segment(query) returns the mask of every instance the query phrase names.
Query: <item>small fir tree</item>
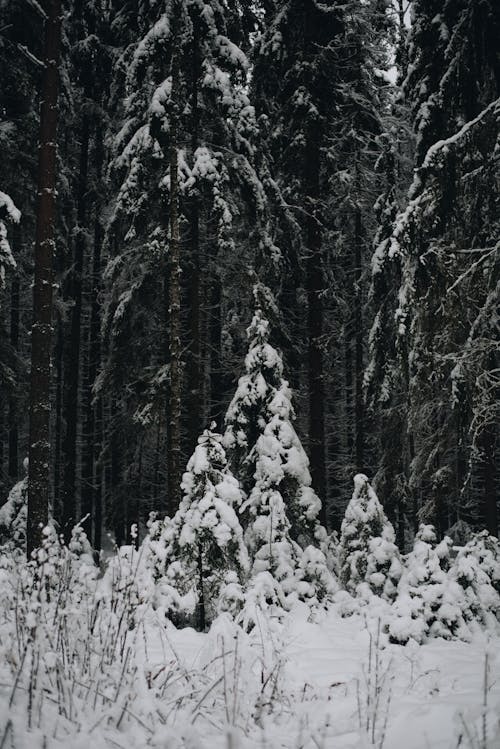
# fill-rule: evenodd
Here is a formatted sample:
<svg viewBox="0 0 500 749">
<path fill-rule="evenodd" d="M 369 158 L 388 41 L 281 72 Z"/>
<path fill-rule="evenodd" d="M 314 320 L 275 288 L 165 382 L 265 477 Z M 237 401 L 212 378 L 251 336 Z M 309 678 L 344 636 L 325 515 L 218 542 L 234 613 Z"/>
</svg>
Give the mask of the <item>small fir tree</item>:
<svg viewBox="0 0 500 749">
<path fill-rule="evenodd" d="M 500 544 L 496 538 L 484 531 L 477 534 L 460 550 L 451 567 L 450 572 L 451 578 L 463 588 L 466 607 L 465 617 L 469 620 L 476 620 L 487 626 L 495 627 L 500 619 Z"/>
<path fill-rule="evenodd" d="M 12 488 L 5 503 L 0 509 L 0 547 L 26 549 L 27 495 L 27 477 L 15 484 Z"/>
<path fill-rule="evenodd" d="M 243 539 L 243 533 L 237 513 L 243 498 L 240 486 L 228 467 L 221 436 L 210 430 L 206 430 L 199 439 L 193 455 L 189 461 L 182 482 L 183 499 L 177 512 L 172 519 L 167 518 L 163 525 L 153 524 L 150 535 L 150 545 L 157 576 L 163 578 L 162 583 L 175 589 L 182 595 L 195 594 L 199 629 L 204 629 L 215 613 L 219 596 L 224 600 L 222 607 L 226 610 L 231 608 L 230 600 L 237 601 L 240 594 L 239 586 L 246 576 L 249 566 L 248 555 Z M 231 585 L 232 593 L 224 590 L 225 584 Z M 174 596 L 180 609 L 183 601 Z"/>
<path fill-rule="evenodd" d="M 469 633 L 464 618 L 465 601 L 463 591 L 449 573 L 451 540 L 447 537 L 436 546 L 436 533 L 433 526 L 421 524 L 416 535 L 412 552 L 407 557 L 404 572 L 399 585 L 397 598 L 393 606 L 394 617 L 389 626 L 390 638 L 395 642 L 403 644 L 412 638 L 420 644 L 430 637 L 456 638 L 468 639 Z"/>
<path fill-rule="evenodd" d="M 282 499 L 289 524 L 290 536 L 304 546 L 311 542 L 320 531 L 318 521 L 321 503 L 311 486 L 309 462 L 292 422 L 295 417 L 288 383 L 283 377 L 283 362 L 280 354 L 270 343 L 269 322 L 263 309 L 258 306 L 248 330 L 249 350 L 245 360 L 245 373 L 240 377 L 237 388 L 226 415 L 226 430 L 224 441 L 230 453 L 233 467 L 240 477 L 248 498 L 244 507 L 246 525 L 249 529 L 261 515 L 270 515 L 270 499 L 275 489 Z M 257 285 L 253 291 L 257 305 L 271 295 L 269 290 Z M 251 534 L 261 537 L 260 518 L 254 531 L 248 529 L 247 538 L 251 550 L 256 546 Z M 280 518 L 279 502 L 275 502 L 275 530 L 287 523 Z"/>
<path fill-rule="evenodd" d="M 394 529 L 387 518 L 375 492 L 364 474 L 357 474 L 354 478 L 354 492 L 345 514 L 341 529 L 339 552 L 340 577 L 342 585 L 352 594 L 361 593 L 366 590 L 365 583 L 372 593 L 390 601 L 395 598 L 397 586 L 402 572 L 399 551 L 395 543 Z"/>
<path fill-rule="evenodd" d="M 288 383 L 283 378 L 283 366 L 281 355 L 269 342 L 270 326 L 263 307 L 273 303 L 269 290 L 258 284 L 254 290 L 257 308 L 248 330 L 249 350 L 245 360 L 245 374 L 241 377 L 226 416 L 225 442 L 231 455 L 235 469 L 242 478 L 247 497 L 241 509 L 245 527 L 245 538 L 253 563 L 251 584 L 247 600 L 272 603 L 288 610 L 297 599 L 313 603 L 322 600 L 335 586 L 323 552 L 310 546 L 310 541 L 324 539 L 325 533 L 317 519 L 322 504 L 312 489 L 308 459 L 292 424 L 294 415 Z"/>
<path fill-rule="evenodd" d="M 0 290 L 4 284 L 6 268 L 9 266 L 13 268 L 16 266 L 11 250 L 7 235 L 7 222 L 19 223 L 20 217 L 20 211 L 17 209 L 12 200 L 6 193 L 0 191 Z"/>
</svg>

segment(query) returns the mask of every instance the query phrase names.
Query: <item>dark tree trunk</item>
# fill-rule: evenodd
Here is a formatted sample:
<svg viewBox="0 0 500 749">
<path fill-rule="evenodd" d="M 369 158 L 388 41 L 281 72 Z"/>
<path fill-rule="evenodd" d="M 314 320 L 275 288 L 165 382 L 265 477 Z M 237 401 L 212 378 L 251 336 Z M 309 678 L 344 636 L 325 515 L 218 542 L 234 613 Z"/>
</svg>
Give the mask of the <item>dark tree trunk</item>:
<svg viewBox="0 0 500 749">
<path fill-rule="evenodd" d="M 33 300 L 33 318 L 31 344 L 30 422 L 27 537 L 27 557 L 42 543 L 42 528 L 47 524 L 50 498 L 50 395 L 52 328 L 52 269 L 55 239 L 56 199 L 56 161 L 59 53 L 61 33 L 61 0 L 46 0 L 45 9 L 47 14 L 44 47 L 44 68 L 42 78 L 42 90 L 37 199 L 37 219 L 35 249 L 35 266 Z"/>
<path fill-rule="evenodd" d="M 482 442 L 484 466 L 484 516 L 485 526 L 489 533 L 494 536 L 498 536 L 498 520 L 497 497 L 496 466 L 496 444 L 497 430 L 496 425 L 492 424 L 485 429 L 482 436 Z"/>
<path fill-rule="evenodd" d="M 364 472 L 365 448 L 364 421 L 363 382 L 364 369 L 363 362 L 363 308 L 362 285 L 362 221 L 360 208 L 356 205 L 354 221 L 355 274 L 354 275 L 354 324 L 355 354 L 354 398 L 355 424 L 355 450 L 356 472 Z"/>
<path fill-rule="evenodd" d="M 167 500 L 169 514 L 173 514 L 178 507 L 180 499 L 181 465 L 181 373 L 180 284 L 180 252 L 178 202 L 178 139 L 179 91 L 179 61 L 175 43 L 172 58 L 172 102 L 170 132 L 170 206 L 169 213 L 170 235 L 169 260 L 169 336 L 170 358 L 170 379 L 168 413 L 168 495 Z"/>
<path fill-rule="evenodd" d="M 16 480 L 19 474 L 18 439 L 18 423 L 17 400 L 15 392 L 9 399 L 9 413 L 8 417 L 9 425 L 9 447 L 8 474 L 11 479 Z M 17 274 L 12 278 L 11 291 L 10 320 L 10 342 L 14 351 L 17 352 L 19 345 L 19 315 L 20 293 L 20 280 Z"/>
<path fill-rule="evenodd" d="M 214 262 L 211 281 L 209 310 L 210 309 L 209 337 L 210 345 L 210 376 L 209 395 L 210 401 L 209 412 L 210 420 L 215 420 L 218 425 L 222 428 L 220 421 L 223 408 L 224 392 L 224 384 L 225 378 L 222 369 L 222 335 L 221 312 L 222 295 L 221 284 Z"/>
<path fill-rule="evenodd" d="M 205 598 L 204 591 L 204 574 L 202 552 L 201 542 L 198 546 L 198 558 L 197 562 L 198 570 L 198 591 L 199 595 L 198 606 L 198 621 L 199 631 L 201 632 L 205 631 L 206 623 Z"/>
<path fill-rule="evenodd" d="M 64 466 L 63 511 L 62 522 L 67 541 L 71 534 L 71 530 L 76 520 L 76 492 L 77 440 L 79 417 L 79 397 L 82 301 L 82 282 L 84 255 L 86 240 L 85 235 L 87 212 L 87 197 L 89 138 L 89 120 L 85 114 L 82 121 L 77 202 L 77 219 L 78 223 L 75 247 L 74 263 L 70 278 L 70 293 L 73 304 L 71 313 L 70 338 L 64 369 L 64 412 L 66 428 L 64 444 Z"/>
<path fill-rule="evenodd" d="M 59 522 L 62 517 L 62 507 L 60 501 L 60 489 L 62 474 L 61 462 L 62 450 L 62 441 L 63 421 L 62 417 L 63 395 L 63 368 L 64 344 L 63 323 L 58 315 L 56 327 L 56 341 L 54 354 L 56 371 L 55 394 L 55 413 L 54 436 L 54 515 Z"/>
<path fill-rule="evenodd" d="M 190 338 L 189 355 L 189 365 L 186 369 L 188 390 L 187 413 L 187 450 L 190 455 L 196 445 L 198 437 L 202 429 L 203 423 L 201 337 L 201 303 L 200 254 L 200 217 L 199 188 L 195 185 L 194 192 L 189 202 L 189 216 L 190 236 L 189 249 L 190 253 L 189 262 L 190 266 L 189 279 L 188 310 Z M 200 78 L 199 30 L 197 21 L 194 22 L 192 63 L 193 69 L 191 101 L 192 120 L 191 147 L 193 156 L 199 144 L 199 113 L 198 90 Z"/>
<path fill-rule="evenodd" d="M 98 462 L 101 446 L 99 413 L 101 409 L 101 401 L 99 396 L 95 404 L 93 400 L 93 388 L 99 368 L 101 351 L 100 344 L 100 330 L 101 320 L 99 299 L 101 284 L 101 251 L 103 236 L 100 213 L 102 206 L 96 202 L 95 209 L 93 254 L 90 290 L 91 304 L 88 340 L 88 362 L 86 380 L 84 391 L 84 443 L 82 451 L 82 477 L 81 510 L 82 517 L 89 516 L 83 527 L 94 548 L 100 551 L 102 528 L 102 491 Z M 103 149 L 102 129 L 98 128 L 95 137 L 95 151 L 96 181 L 100 181 L 102 177 Z"/>
<path fill-rule="evenodd" d="M 318 207 L 319 191 L 319 175 L 320 165 L 319 145 L 315 137 L 311 133 L 306 153 L 306 188 L 308 216 L 306 222 L 306 236 L 307 250 L 306 273 L 308 308 L 308 371 L 309 393 L 309 438 L 311 471 L 314 487 L 322 502 L 321 521 L 326 525 L 326 474 L 324 404 L 324 375 L 322 342 L 323 328 L 323 311 L 321 295 L 324 289 L 320 219 Z"/>
</svg>

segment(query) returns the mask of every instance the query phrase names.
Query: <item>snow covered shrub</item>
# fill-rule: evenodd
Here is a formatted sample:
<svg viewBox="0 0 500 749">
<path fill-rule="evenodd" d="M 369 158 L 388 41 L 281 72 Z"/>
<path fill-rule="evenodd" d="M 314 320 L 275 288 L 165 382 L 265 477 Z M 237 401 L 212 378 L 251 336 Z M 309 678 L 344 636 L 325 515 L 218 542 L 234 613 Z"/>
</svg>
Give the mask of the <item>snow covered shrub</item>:
<svg viewBox="0 0 500 749">
<path fill-rule="evenodd" d="M 435 637 L 469 639 L 470 634 L 465 623 L 464 616 L 465 603 L 463 590 L 448 573 L 451 540 L 446 538 L 437 546 L 435 530 L 432 525 L 421 525 L 416 535 L 412 552 L 407 556 L 404 571 L 398 587 L 398 594 L 393 606 L 394 619 L 388 624 L 391 641 L 403 644 L 413 639 L 420 644 L 430 637 Z"/>
<path fill-rule="evenodd" d="M 292 424 L 295 417 L 291 401 L 291 393 L 287 381 L 283 379 L 283 363 L 280 353 L 269 343 L 270 331 L 265 312 L 259 305 L 264 300 L 269 304 L 270 291 L 259 284 L 253 289 L 257 308 L 247 332 L 249 340 L 249 348 L 245 361 L 245 373 L 240 377 L 237 388 L 226 415 L 226 429 L 224 440 L 233 470 L 240 479 L 243 489 L 250 498 L 245 505 L 245 525 L 249 525 L 260 514 L 263 507 L 261 490 L 255 492 L 255 482 L 271 481 L 285 503 L 291 537 L 303 546 L 313 542 L 318 525 L 318 516 L 321 506 L 320 500 L 312 490 L 308 459 Z"/>
<path fill-rule="evenodd" d="M 237 513 L 243 498 L 238 482 L 232 474 L 228 466 L 221 436 L 207 429 L 198 440 L 198 444 L 189 462 L 182 482 L 183 498 L 176 514 L 171 520 L 167 518 L 163 526 L 153 525 L 150 529 L 149 545 L 159 584 L 164 595 L 170 596 L 171 601 L 166 607 L 182 613 L 183 606 L 191 610 L 194 594 L 198 615 L 198 624 L 201 629 L 216 616 L 219 597 L 225 610 L 234 608 L 239 597 L 235 587 L 245 579 L 249 566 L 248 554 L 243 539 L 243 533 Z M 227 591 L 222 590 L 227 584 L 231 588 Z M 237 578 L 227 575 L 231 570 Z"/>
<path fill-rule="evenodd" d="M 482 531 L 474 536 L 459 552 L 450 569 L 450 577 L 460 585 L 463 590 L 466 606 L 465 613 L 467 620 L 477 620 L 485 625 L 494 626 L 500 618 L 500 545 L 497 538 L 489 535 L 487 531 Z"/>
<path fill-rule="evenodd" d="M 0 547 L 4 546 L 26 550 L 27 498 L 28 481 L 27 477 L 14 485 L 10 492 L 6 502 L 0 509 Z"/>
<path fill-rule="evenodd" d="M 394 529 L 386 516 L 375 492 L 364 474 L 357 474 L 354 478 L 354 490 L 352 498 L 346 510 L 342 524 L 339 551 L 340 580 L 345 589 L 354 595 L 367 590 L 372 593 L 390 601 L 395 598 L 398 582 L 402 573 L 399 551 L 395 543 Z"/>
</svg>

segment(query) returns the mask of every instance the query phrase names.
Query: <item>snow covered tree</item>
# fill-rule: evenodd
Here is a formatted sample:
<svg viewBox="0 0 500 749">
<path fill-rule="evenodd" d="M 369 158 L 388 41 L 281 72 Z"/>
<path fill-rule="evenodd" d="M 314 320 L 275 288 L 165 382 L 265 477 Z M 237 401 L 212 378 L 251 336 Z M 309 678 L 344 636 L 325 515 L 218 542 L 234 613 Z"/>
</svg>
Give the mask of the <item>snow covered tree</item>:
<svg viewBox="0 0 500 749">
<path fill-rule="evenodd" d="M 27 495 L 27 478 L 26 478 L 14 485 L 9 494 L 7 500 L 0 508 L 0 546 L 10 547 L 22 549 L 24 553 L 26 549 Z"/>
<path fill-rule="evenodd" d="M 340 581 L 347 591 L 354 595 L 358 594 L 363 595 L 368 591 L 390 601 L 394 600 L 402 570 L 399 551 L 395 543 L 394 529 L 388 520 L 374 490 L 364 474 L 357 474 L 354 478 L 354 490 L 351 501 L 347 507 L 341 529 L 339 552 Z"/>
<path fill-rule="evenodd" d="M 450 552 L 451 540 L 445 537 L 438 545 L 434 526 L 421 524 L 416 535 L 412 552 L 406 557 L 404 571 L 399 584 L 397 597 L 392 608 L 394 616 L 389 625 L 389 634 L 393 641 L 403 644 L 412 639 L 420 644 L 430 637 L 457 638 L 469 639 L 470 635 L 464 616 L 466 605 L 463 590 L 448 572 L 450 561 Z"/>
<path fill-rule="evenodd" d="M 194 591 L 197 609 L 197 624 L 202 632 L 217 612 L 218 600 L 222 596 L 224 600 L 223 608 L 230 608 L 230 598 L 236 604 L 249 569 L 248 553 L 243 540 L 243 533 L 238 516 L 243 497 L 238 483 L 228 467 L 221 436 L 207 429 L 199 439 L 193 455 L 189 461 L 182 482 L 183 499 L 174 517 L 153 527 L 150 542 L 151 559 L 160 587 L 170 586 L 183 597 Z M 173 600 L 179 600 L 173 591 Z M 224 590 L 227 584 L 232 590 Z"/>
<path fill-rule="evenodd" d="M 466 619 L 479 621 L 488 627 L 500 620 L 500 545 L 498 539 L 484 531 L 475 535 L 458 553 L 450 569 L 450 577 L 463 588 L 466 607 Z"/>
<path fill-rule="evenodd" d="M 382 119 L 383 131 L 377 139 L 379 153 L 375 166 L 383 188 L 374 205 L 377 222 L 377 228 L 373 243 L 369 300 L 371 329 L 368 338 L 368 353 L 363 385 L 367 412 L 375 428 L 377 445 L 377 466 L 373 481 L 376 491 L 383 495 L 385 508 L 396 529 L 397 541 L 402 550 L 405 546 L 405 532 L 412 509 L 408 484 L 409 465 L 411 454 L 407 428 L 407 378 L 397 345 L 397 330 L 396 311 L 398 307 L 398 290 L 401 280 L 401 266 L 400 257 L 391 253 L 391 239 L 395 219 L 406 198 L 406 193 L 411 180 L 412 155 L 410 126 L 407 108 L 402 105 L 396 90 L 389 112 Z"/>
<path fill-rule="evenodd" d="M 495 57 L 500 15 L 497 3 L 448 0 L 444 3 L 422 0 L 413 4 L 409 71 L 404 87 L 413 112 L 416 137 L 416 171 L 408 205 L 396 221 L 390 253 L 398 256 L 402 269 L 397 318 L 399 347 L 408 381 L 408 425 L 413 455 L 409 480 L 422 519 L 433 520 L 440 534 L 460 519 L 484 527 L 496 535 L 499 530 L 495 478 L 496 429 L 498 400 L 494 395 L 497 379 L 494 302 L 497 292 L 499 201 L 495 154 L 498 147 L 500 78 Z"/>
<path fill-rule="evenodd" d="M 275 166 L 273 175 L 281 192 L 280 216 L 283 224 L 283 253 L 287 271 L 281 291 L 282 305 L 293 337 L 303 346 L 296 346 L 297 377 L 304 363 L 308 410 L 308 442 L 314 485 L 324 500 L 326 499 L 325 380 L 324 341 L 325 242 L 328 235 L 327 219 L 322 209 L 327 176 L 326 139 L 331 129 L 335 106 L 334 86 L 338 79 L 337 42 L 343 30 L 341 9 L 331 0 L 320 4 L 311 0 L 294 0 L 287 2 L 277 0 L 266 7 L 264 32 L 257 42 L 252 82 L 258 115 L 265 121 L 271 138 L 268 147 Z M 306 303 L 307 319 L 295 314 Z M 322 509 L 322 522 L 326 523 L 326 503 Z"/>
<path fill-rule="evenodd" d="M 6 271 L 8 267 L 15 268 L 15 261 L 12 255 L 11 248 L 8 240 L 7 227 L 9 222 L 19 223 L 20 217 L 20 213 L 9 196 L 5 193 L 0 191 L 0 289 L 4 287 Z"/>
<path fill-rule="evenodd" d="M 139 452 L 143 467 L 156 461 L 162 477 L 160 448 L 189 455 L 212 407 L 212 395 L 228 377 L 220 372 L 224 307 L 230 320 L 236 297 L 247 294 L 245 284 L 256 248 L 263 253 L 274 251 L 266 227 L 264 190 L 256 170 L 257 126 L 246 88 L 249 63 L 244 50 L 248 45 L 250 9 L 240 5 L 175 0 L 147 9 L 137 2 L 138 41 L 132 40 L 126 27 L 124 50 L 117 68 L 117 83 L 124 82 L 123 118 L 113 144 L 113 167 L 118 193 L 108 230 L 109 261 L 106 273 L 108 295 L 104 323 L 107 336 L 107 361 L 98 383 L 99 391 L 110 394 L 115 403 L 114 434 L 123 463 L 138 473 Z M 165 411 L 169 421 L 172 404 L 181 402 L 179 444 L 165 446 Z M 173 513 L 175 509 L 176 479 L 172 475 L 170 491 Z M 168 211 L 178 201 L 177 221 L 167 221 Z M 165 503 L 165 490 L 159 487 L 155 504 Z M 123 489 L 126 469 L 119 467 L 117 480 Z M 181 249 L 176 269 L 171 265 L 176 246 Z M 179 231 L 179 244 L 170 229 L 175 225 Z M 177 431 L 170 423 L 167 440 Z M 177 352 L 170 362 L 169 348 L 174 347 Z M 175 155 L 177 180 L 171 171 Z M 239 291 L 228 302 L 235 285 Z"/>
<path fill-rule="evenodd" d="M 270 327 L 263 307 L 272 308 L 273 300 L 268 289 L 257 284 L 254 292 L 257 308 L 248 330 L 249 348 L 245 361 L 245 374 L 240 377 L 237 388 L 226 415 L 226 430 L 224 439 L 235 473 L 240 476 L 247 496 L 241 508 L 246 542 L 253 562 L 250 595 L 273 601 L 286 609 L 295 600 L 321 600 L 333 588 L 333 579 L 327 567 L 324 554 L 310 545 L 326 536 L 318 521 L 320 501 L 312 489 L 307 457 L 292 424 L 294 416 L 288 384 L 283 378 L 283 365 L 280 354 L 270 343 Z"/>
<path fill-rule="evenodd" d="M 276 492 L 282 499 L 276 500 L 275 519 L 269 519 L 276 533 L 289 524 L 291 537 L 304 547 L 315 538 L 321 504 L 311 485 L 308 459 L 292 424 L 295 417 L 291 401 L 291 393 L 287 381 L 283 379 L 283 363 L 280 353 L 270 342 L 270 328 L 264 305 L 272 305 L 272 296 L 267 288 L 257 284 L 254 290 L 256 310 L 248 330 L 249 348 L 245 360 L 245 374 L 240 377 L 236 391 L 226 413 L 226 430 L 224 439 L 235 474 L 239 476 L 247 496 L 244 508 L 249 534 L 251 525 L 262 523 L 262 516 L 271 512 L 268 498 Z M 251 548 L 255 550 L 255 543 L 250 541 Z M 256 538 L 260 537 L 260 532 L 256 530 Z M 269 538 L 264 532 L 262 539 Z M 283 508 L 287 519 L 282 514 Z"/>
</svg>

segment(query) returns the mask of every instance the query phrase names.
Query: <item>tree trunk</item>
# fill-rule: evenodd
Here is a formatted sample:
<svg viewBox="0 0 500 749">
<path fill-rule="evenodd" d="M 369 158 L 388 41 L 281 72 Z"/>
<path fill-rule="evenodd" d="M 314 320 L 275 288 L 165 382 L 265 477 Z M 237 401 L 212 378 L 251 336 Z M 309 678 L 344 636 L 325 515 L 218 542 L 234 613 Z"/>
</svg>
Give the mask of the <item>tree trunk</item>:
<svg viewBox="0 0 500 749">
<path fill-rule="evenodd" d="M 306 192 L 308 207 L 308 214 L 306 222 L 306 236 L 307 250 L 306 273 L 308 308 L 308 370 L 309 392 L 309 436 L 311 471 L 314 487 L 322 502 L 320 518 L 322 523 L 326 525 L 326 474 L 324 404 L 324 379 L 322 341 L 323 327 L 323 313 L 321 293 L 324 289 L 324 283 L 322 262 L 321 229 L 317 202 L 319 197 L 319 145 L 314 135 L 310 135 L 306 155 Z"/>
<path fill-rule="evenodd" d="M 354 285 L 354 308 L 355 368 L 354 384 L 355 392 L 354 396 L 355 426 L 355 450 L 356 472 L 365 472 L 364 467 L 365 438 L 364 433 L 363 377 L 364 373 L 363 360 L 363 340 L 362 289 L 361 285 L 362 277 L 362 222 L 360 209 L 357 205 L 355 209 L 354 230 L 355 264 Z"/>
<path fill-rule="evenodd" d="M 56 200 L 56 160 L 59 52 L 61 33 L 61 11 L 60 0 L 47 0 L 45 7 L 47 13 L 44 49 L 44 68 L 42 78 L 42 91 L 38 175 L 34 286 L 33 297 L 33 319 L 31 341 L 30 424 L 27 535 L 27 553 L 29 558 L 33 550 L 40 546 L 42 541 L 42 528 L 47 524 L 50 498 L 50 400 L 52 321 L 52 268 L 55 238 Z"/>
<path fill-rule="evenodd" d="M 198 608 L 198 621 L 199 631 L 201 632 L 205 631 L 206 625 L 205 597 L 204 592 L 204 574 L 202 552 L 202 547 L 200 542 L 198 545 L 198 557 L 197 561 L 198 571 L 198 591 L 199 595 Z"/>
<path fill-rule="evenodd" d="M 190 261 L 188 309 L 190 337 L 189 358 L 189 365 L 186 370 L 188 389 L 187 450 L 190 455 L 197 443 L 198 438 L 203 426 L 201 335 L 201 316 L 200 241 L 200 217 L 199 188 L 195 185 L 193 194 L 189 201 L 190 214 L 189 218 L 190 232 L 189 248 L 190 252 Z M 198 23 L 194 21 L 192 63 L 193 69 L 191 103 L 192 121 L 191 146 L 193 157 L 199 144 L 199 115 L 198 92 L 200 74 L 199 35 Z"/>
<path fill-rule="evenodd" d="M 222 429 L 221 418 L 223 409 L 225 376 L 222 370 L 222 332 L 221 313 L 222 293 L 221 284 L 214 261 L 212 261 L 213 271 L 211 275 L 209 303 L 210 314 L 209 329 L 208 335 L 210 344 L 210 352 L 209 413 L 210 420 L 214 420 Z"/>
<path fill-rule="evenodd" d="M 99 431 L 99 413 L 101 409 L 101 398 L 94 405 L 92 389 L 99 369 L 101 352 L 100 345 L 100 306 L 99 297 L 101 285 L 101 250 L 103 238 L 103 229 L 101 225 L 101 205 L 96 203 L 95 208 L 93 254 L 90 290 L 91 303 L 89 331 L 87 376 L 84 391 L 84 445 L 82 451 L 82 480 L 81 511 L 82 517 L 89 516 L 83 527 L 94 548 L 99 551 L 101 547 L 102 519 L 102 500 L 100 475 L 98 464 L 101 442 Z M 102 129 L 98 127 L 95 137 L 96 179 L 99 183 L 102 177 L 103 147 Z"/>
<path fill-rule="evenodd" d="M 8 474 L 11 479 L 17 480 L 19 473 L 18 440 L 18 425 L 17 398 L 15 393 L 9 398 L 9 412 L 8 416 L 9 426 L 9 445 Z M 14 351 L 18 352 L 19 340 L 19 315 L 20 293 L 20 281 L 19 276 L 16 272 L 12 280 L 11 289 L 10 322 L 10 342 Z"/>
<path fill-rule="evenodd" d="M 169 214 L 170 232 L 169 263 L 169 331 L 170 363 L 170 381 L 168 411 L 168 512 L 172 515 L 178 507 L 180 499 L 181 470 L 180 466 L 181 452 L 181 349 L 180 326 L 180 251 L 178 205 L 178 139 L 179 93 L 179 60 L 174 40 L 172 59 L 172 89 L 171 98 L 172 102 L 170 132 L 170 210 Z"/>
<path fill-rule="evenodd" d="M 496 425 L 492 424 L 485 429 L 482 436 L 482 443 L 484 466 L 484 516 L 485 526 L 489 533 L 494 536 L 498 536 L 498 520 L 496 478 L 496 462 L 495 457 L 496 449 Z"/>
<path fill-rule="evenodd" d="M 70 294 L 73 304 L 71 313 L 70 338 L 64 369 L 64 412 L 66 424 L 64 447 L 64 472 L 62 524 L 67 541 L 71 536 L 71 530 L 76 521 L 76 488 L 77 442 L 79 415 L 81 331 L 82 303 L 82 282 L 87 211 L 88 154 L 89 150 L 89 119 L 85 114 L 82 121 L 81 141 L 77 201 L 77 235 L 75 241 L 74 263 L 70 277 Z"/>
</svg>

